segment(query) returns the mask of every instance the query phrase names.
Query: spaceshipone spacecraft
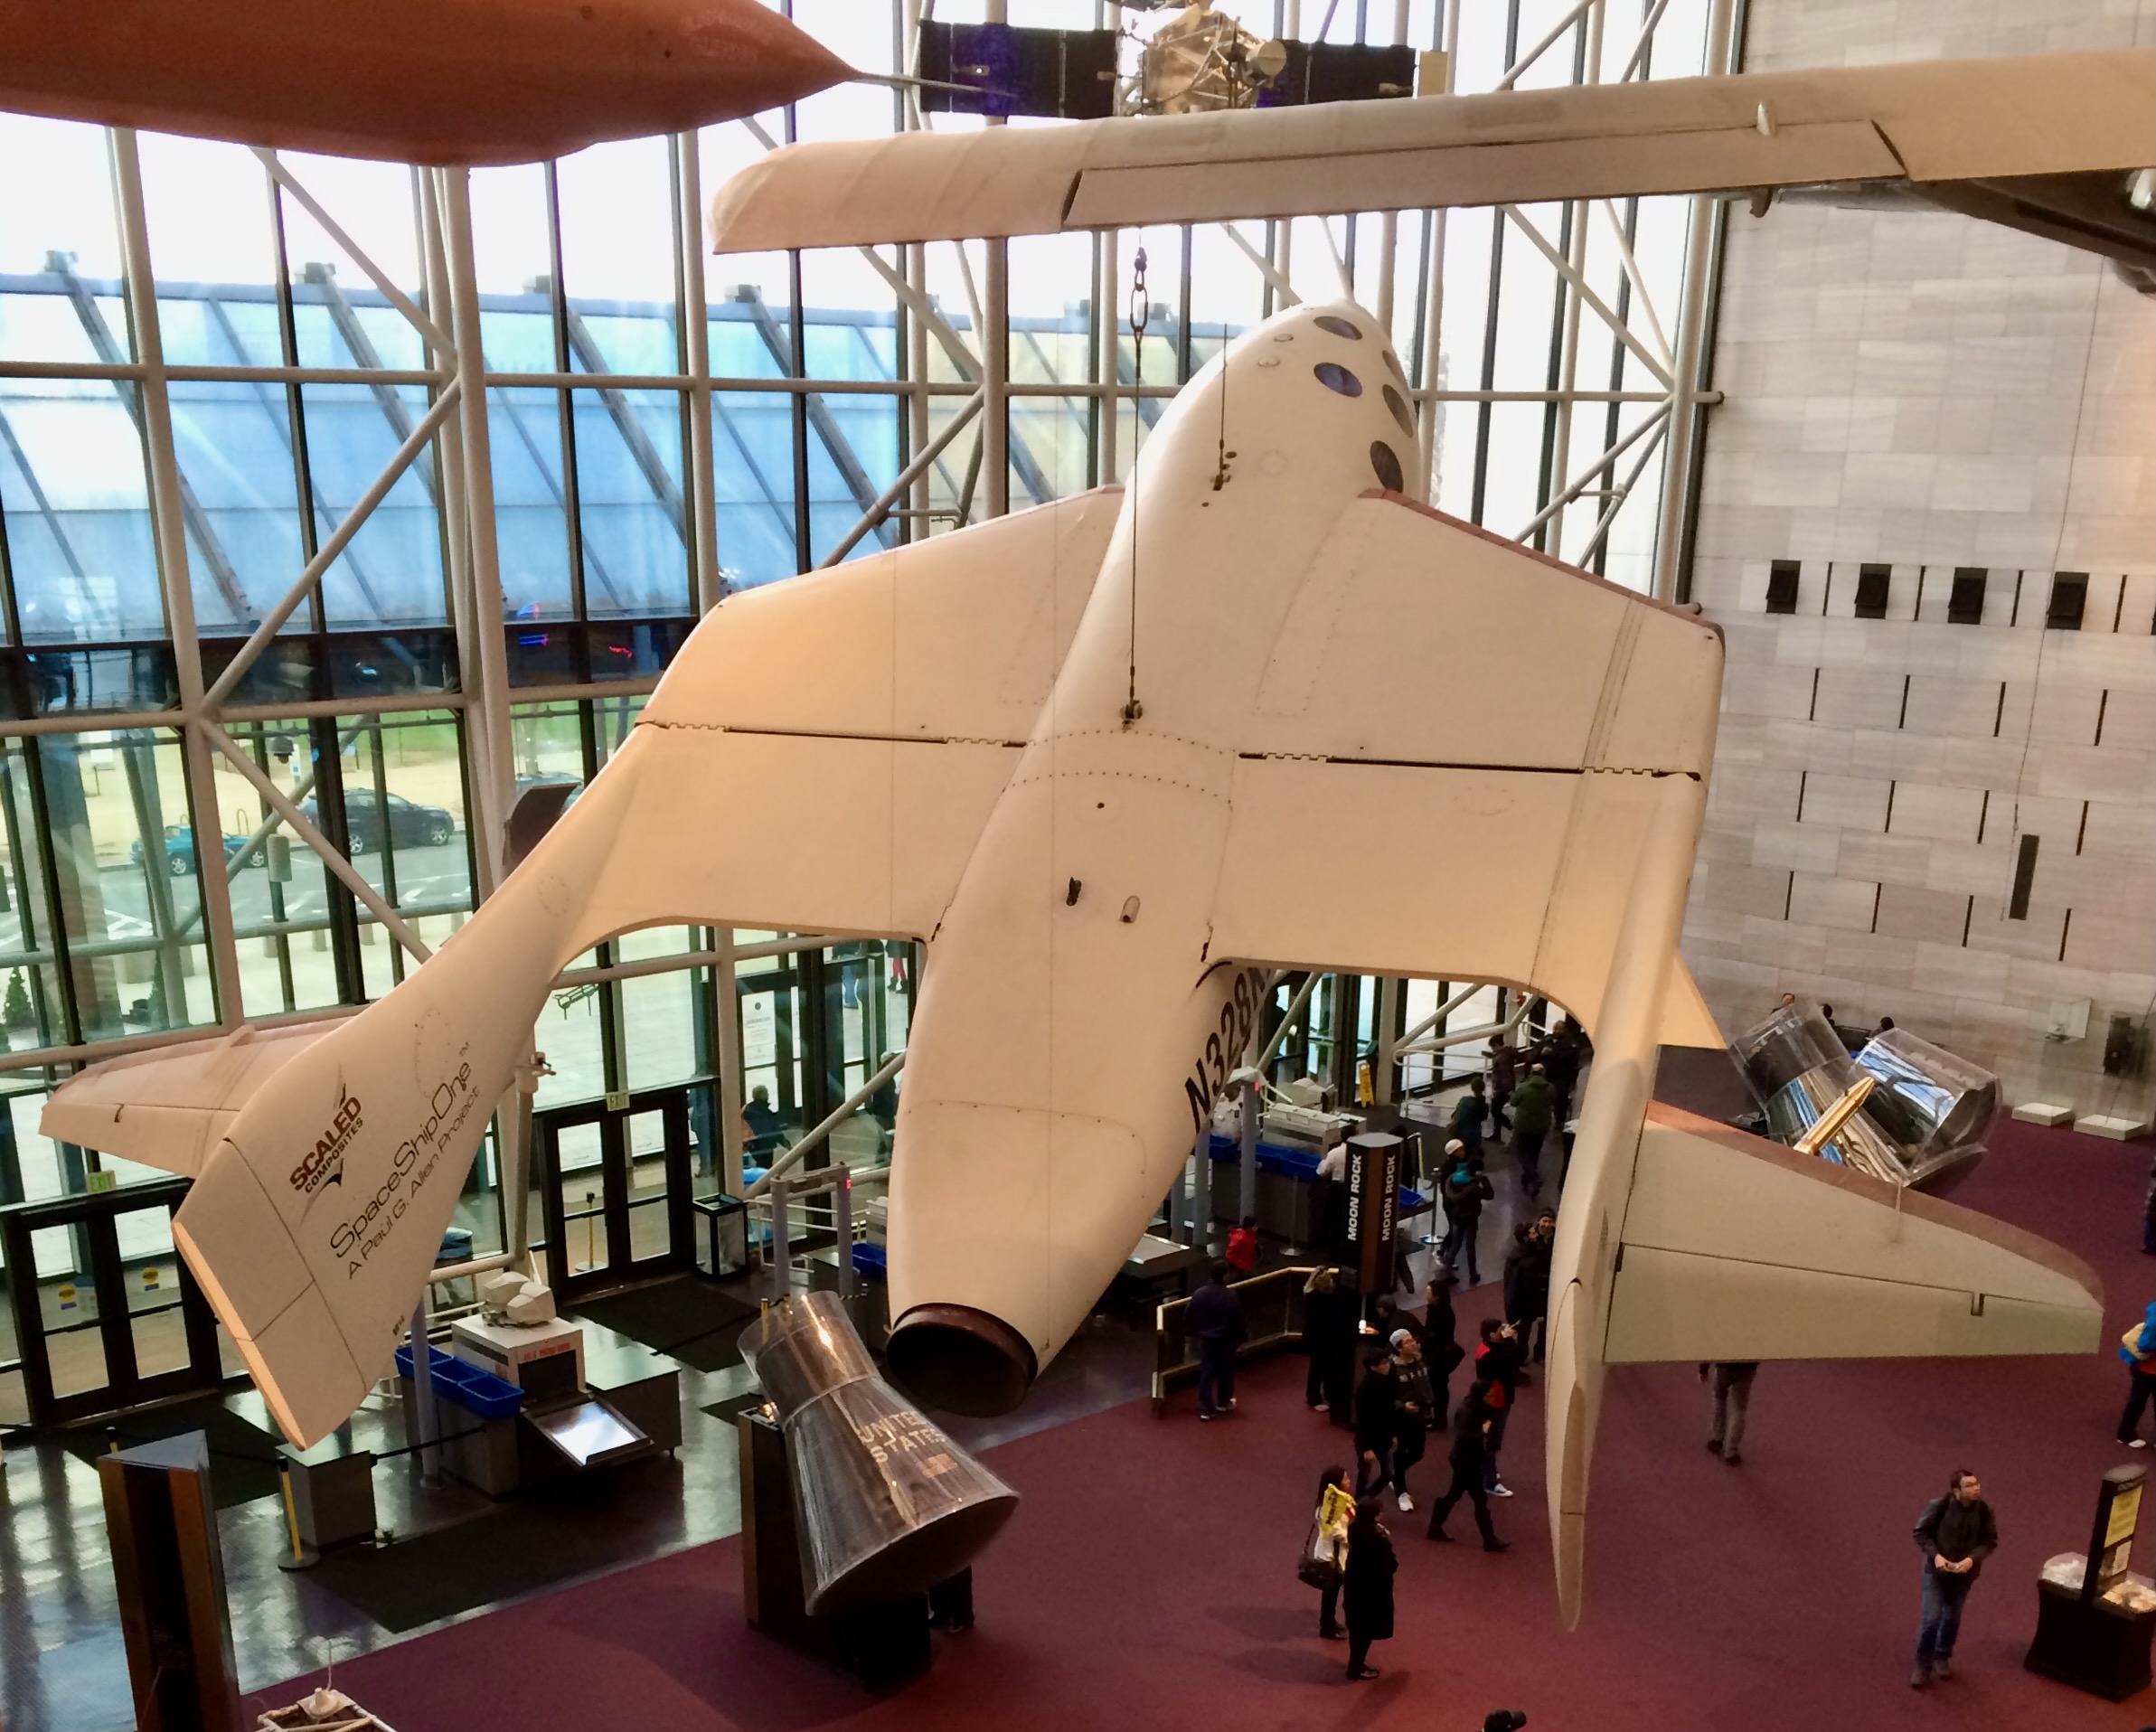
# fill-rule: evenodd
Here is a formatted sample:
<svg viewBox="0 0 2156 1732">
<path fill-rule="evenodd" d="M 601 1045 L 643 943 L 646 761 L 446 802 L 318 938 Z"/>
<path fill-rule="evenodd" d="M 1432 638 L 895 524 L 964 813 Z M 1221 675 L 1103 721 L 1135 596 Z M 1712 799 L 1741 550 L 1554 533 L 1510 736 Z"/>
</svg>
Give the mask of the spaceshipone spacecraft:
<svg viewBox="0 0 2156 1732">
<path fill-rule="evenodd" d="M 174 1234 L 288 1436 L 309 1444 L 348 1416 L 391 1358 L 486 1119 L 530 1056 L 532 1021 L 559 968 L 598 939 L 644 926 L 692 924 L 913 937 L 927 945 L 898 1125 L 890 1228 L 890 1365 L 915 1392 L 965 1412 L 1008 1408 L 1071 1335 L 1148 1221 L 1242 1048 L 1269 967 L 1503 981 L 1562 1002 L 1596 1040 L 1552 1277 L 1548 1450 L 1561 1605 L 1577 1616 L 1589 1462 L 1605 1367 L 1624 1360 L 2088 1351 L 2100 1332 L 2094 1276 L 2051 1247 L 1957 1209 L 1652 1103 L 1657 1049 L 1722 1042 L 1676 951 L 1719 710 L 1720 643 L 1713 626 L 1445 516 L 1410 495 L 1415 436 L 1401 365 L 1374 317 L 1346 301 L 1296 306 L 1241 336 L 1191 381 L 1149 437 L 1126 489 L 1107 488 L 727 599 L 698 627 L 610 766 L 464 928 L 395 993 L 331 1029 L 250 1033 L 95 1067 L 52 1097 L 48 1132 L 196 1176 Z M 1447 202 L 1447 175 L 1483 200 L 1910 173 L 1864 103 L 1911 106 L 1895 80 L 1825 73 L 1756 102 L 1742 80 L 1696 80 L 1585 112 L 1562 92 L 1347 106 L 1281 127 L 1253 115 L 1013 132 L 956 160 L 934 138 L 779 154 L 719 203 L 720 247 L 846 244 L 1153 219 L 1181 199 L 1185 217 Z M 2008 134 L 2044 174 L 2112 170 L 2149 155 L 2147 56 L 2121 55 L 2088 74 L 2128 108 L 2131 142 L 2057 76 L 1982 131 Z M 1702 156 L 1745 130 L 1764 141 L 1718 174 Z M 1998 175 L 2018 158 L 1988 142 L 1962 166 Z M 1342 166 L 1392 157 L 1385 181 L 1357 184 Z M 1924 172 L 1952 179 L 1951 138 Z M 884 173 L 887 149 L 923 172 Z"/>
</svg>

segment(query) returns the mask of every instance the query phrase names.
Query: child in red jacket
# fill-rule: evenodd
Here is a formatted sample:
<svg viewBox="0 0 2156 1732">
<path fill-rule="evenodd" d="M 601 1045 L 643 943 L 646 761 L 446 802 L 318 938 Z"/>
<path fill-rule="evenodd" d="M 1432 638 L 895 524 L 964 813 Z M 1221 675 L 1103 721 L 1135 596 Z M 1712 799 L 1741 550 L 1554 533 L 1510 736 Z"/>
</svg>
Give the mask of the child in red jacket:
<svg viewBox="0 0 2156 1732">
<path fill-rule="evenodd" d="M 1254 1271 L 1257 1255 L 1257 1220 L 1254 1216 L 1245 1216 L 1238 1227 L 1229 1233 L 1223 1258 L 1238 1275 L 1247 1275 Z"/>
</svg>

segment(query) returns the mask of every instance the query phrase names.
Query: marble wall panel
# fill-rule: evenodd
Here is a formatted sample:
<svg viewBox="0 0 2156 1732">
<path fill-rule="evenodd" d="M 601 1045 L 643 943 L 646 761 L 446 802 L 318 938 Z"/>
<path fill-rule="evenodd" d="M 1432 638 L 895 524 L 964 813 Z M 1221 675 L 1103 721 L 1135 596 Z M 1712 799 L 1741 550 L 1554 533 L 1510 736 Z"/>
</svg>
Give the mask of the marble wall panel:
<svg viewBox="0 0 2156 1732">
<path fill-rule="evenodd" d="M 2121 859 L 2138 867 L 2156 868 L 2156 807 L 2090 801 L 2081 838 L 2085 852 Z"/>
<path fill-rule="evenodd" d="M 1865 831 L 1884 832 L 1891 783 L 1875 779 L 1824 774 L 1808 774 L 1804 780 L 1798 816 L 1800 822 Z"/>
<path fill-rule="evenodd" d="M 1895 835 L 1875 835 L 1855 832 L 1841 833 L 1836 871 L 1852 878 L 1878 881 L 1891 887 L 1922 888 L 1926 882 L 1933 843 L 1929 840 Z M 1957 916 L 1956 939 L 1960 931 Z"/>
<path fill-rule="evenodd" d="M 1838 855 L 1843 832 L 1832 825 L 1765 821 L 1755 826 L 1751 862 L 1761 867 L 1773 867 L 1831 877 L 1838 869 Z"/>
<path fill-rule="evenodd" d="M 1883 937 L 1907 941 L 1913 946 L 1918 941 L 1958 946 L 1967 918 L 1967 899 L 1954 894 L 1897 885 L 1882 885 L 1877 909 L 1876 933 Z M 1915 958 L 1913 947 L 1907 965 L 1913 969 Z"/>
<path fill-rule="evenodd" d="M 1880 890 L 1877 884 L 1800 871 L 1794 873 L 1788 899 L 1789 921 L 1850 931 L 1869 931 Z"/>
<path fill-rule="evenodd" d="M 1849 728 L 1887 729 L 1899 726 L 1907 676 L 1898 671 L 1867 668 L 1822 667 L 1819 672 L 1811 714 L 1813 720 Z M 1853 576 L 1845 587 L 1853 592 Z"/>
<path fill-rule="evenodd" d="M 1697 863 L 1691 880 L 1690 901 L 1700 908 L 1782 922 L 1791 903 L 1790 874 L 1788 871 L 1718 862 Z"/>
<path fill-rule="evenodd" d="M 1888 832 L 1894 835 L 1975 843 L 1986 803 L 1982 791 L 1968 788 L 1935 786 L 1915 782 L 1896 782 Z"/>
<path fill-rule="evenodd" d="M 1889 1013 L 2050 1098 L 2151 1102 L 2149 1078 L 2122 1087 L 2098 1072 L 2101 1040 L 2063 1045 L 2040 1039 L 2041 1007 L 2069 994 L 2144 1012 L 2156 992 L 2156 308 L 2091 257 L 2029 235 L 1950 216 L 1783 205 L 1729 231 L 1715 377 L 1730 401 L 1709 414 L 1693 594 L 1728 630 L 1732 670 L 1721 759 L 1743 774 L 1712 796 L 1694 903 L 1716 972 L 1699 974 L 1712 1005 L 1733 1029 L 1755 1020 L 1782 990 L 1831 998 L 1847 1021 Z M 2155 0 L 1751 0 L 1746 30 L 1748 70 L 2156 42 Z M 2083 630 L 2047 631 L 2044 607 L 2058 569 L 2090 574 Z M 1882 560 L 1894 567 L 1885 622 L 1853 619 L 1855 566 Z M 1958 565 L 1988 571 L 1982 623 L 1949 626 L 1945 600 Z M 2042 838 L 2029 919 L 2004 918 L 2019 835 Z M 1768 561 L 1803 560 L 1798 617 L 1763 616 Z M 1786 777 L 1803 774 L 1802 822 Z"/>
</svg>

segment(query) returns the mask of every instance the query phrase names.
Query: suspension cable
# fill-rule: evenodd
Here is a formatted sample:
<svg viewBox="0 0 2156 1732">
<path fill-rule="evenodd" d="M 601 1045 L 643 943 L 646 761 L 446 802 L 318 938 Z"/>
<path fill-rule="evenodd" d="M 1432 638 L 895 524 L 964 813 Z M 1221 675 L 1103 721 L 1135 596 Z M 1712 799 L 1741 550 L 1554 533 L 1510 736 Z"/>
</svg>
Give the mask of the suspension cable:
<svg viewBox="0 0 2156 1732">
<path fill-rule="evenodd" d="M 1131 528 L 1128 680 L 1126 701 L 1120 718 L 1127 729 L 1144 713 L 1136 693 L 1136 650 L 1139 522 L 1138 508 L 1140 455 L 1136 447 L 1135 430 L 1143 430 L 1144 416 L 1136 413 L 1130 485 Z M 1142 245 L 1134 254 L 1127 321 L 1134 343 L 1134 404 L 1143 411 L 1143 343 L 1151 316 L 1146 284 L 1147 256 Z"/>
</svg>

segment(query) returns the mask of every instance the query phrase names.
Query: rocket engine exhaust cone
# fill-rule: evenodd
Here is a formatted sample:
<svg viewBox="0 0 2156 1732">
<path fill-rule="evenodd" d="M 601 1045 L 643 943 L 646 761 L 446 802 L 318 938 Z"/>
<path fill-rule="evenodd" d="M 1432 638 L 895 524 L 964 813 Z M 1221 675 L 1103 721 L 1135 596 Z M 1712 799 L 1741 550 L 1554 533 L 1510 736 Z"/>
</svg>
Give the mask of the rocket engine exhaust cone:
<svg viewBox="0 0 2156 1732">
<path fill-rule="evenodd" d="M 917 1304 L 903 1314 L 890 1338 L 886 1349 L 892 1375 L 901 1388 L 932 1407 L 973 1417 L 994 1417 L 1011 1412 L 1021 1403 L 1037 1374 L 1037 1359 L 1024 1337 L 999 1318 L 972 1307 L 948 1304 Z"/>
<path fill-rule="evenodd" d="M 921 1593 L 964 1569 L 997 1533 L 1017 1506 L 1019 1497 L 883 1381 L 834 1294 L 814 1293 L 791 1296 L 771 1309 L 743 1335 L 742 1350 L 781 1421 L 792 1465 L 796 1518 L 802 1548 L 807 1611 L 816 1615 L 841 1613 Z"/>
</svg>

